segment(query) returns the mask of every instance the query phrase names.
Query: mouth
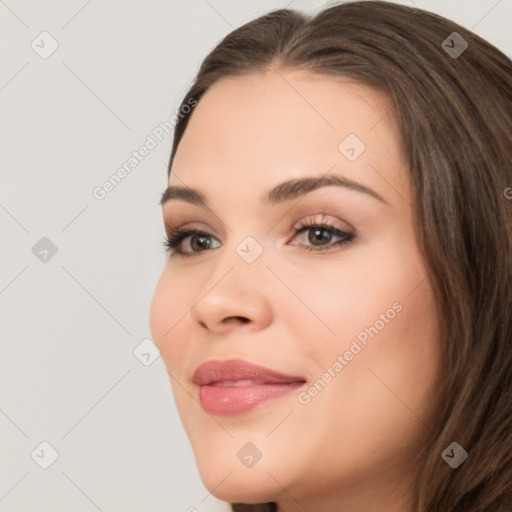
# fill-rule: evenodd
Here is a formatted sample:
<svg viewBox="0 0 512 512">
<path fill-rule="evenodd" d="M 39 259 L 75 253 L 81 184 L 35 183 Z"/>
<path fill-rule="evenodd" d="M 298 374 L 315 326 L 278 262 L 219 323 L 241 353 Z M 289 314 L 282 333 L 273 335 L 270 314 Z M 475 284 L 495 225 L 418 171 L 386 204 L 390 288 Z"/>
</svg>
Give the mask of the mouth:
<svg viewBox="0 0 512 512">
<path fill-rule="evenodd" d="M 307 382 L 305 378 L 301 376 L 286 375 L 271 369 L 238 359 L 224 361 L 212 360 L 202 364 L 197 368 L 192 380 L 198 387 L 199 400 L 203 408 L 211 414 L 224 415 L 233 415 L 242 414 L 291 392 L 302 386 Z"/>
<path fill-rule="evenodd" d="M 210 383 L 207 385 L 216 386 L 233 386 L 237 387 L 244 386 L 250 386 L 270 384 L 272 383 L 256 379 L 245 379 L 243 380 L 223 381 Z"/>
</svg>

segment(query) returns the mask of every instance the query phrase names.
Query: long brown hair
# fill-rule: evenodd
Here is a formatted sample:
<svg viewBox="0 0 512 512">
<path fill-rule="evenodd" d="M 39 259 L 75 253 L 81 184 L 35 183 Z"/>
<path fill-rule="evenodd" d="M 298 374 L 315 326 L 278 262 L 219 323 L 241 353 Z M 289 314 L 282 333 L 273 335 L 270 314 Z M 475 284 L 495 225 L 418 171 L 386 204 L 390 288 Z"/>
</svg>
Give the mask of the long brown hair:
<svg viewBox="0 0 512 512">
<path fill-rule="evenodd" d="M 413 193 L 415 231 L 435 293 L 441 335 L 442 375 L 435 403 L 435 413 L 427 441 L 422 447 L 415 464 L 416 486 L 414 509 L 421 512 L 511 512 L 512 506 L 512 190 L 512 61 L 494 46 L 463 27 L 427 11 L 379 1 L 356 1 L 331 6 L 313 16 L 286 9 L 273 11 L 246 24 L 227 35 L 204 60 L 193 83 L 180 106 L 199 99 L 220 78 L 281 69 L 299 69 L 330 76 L 345 76 L 385 92 L 392 101 L 401 132 L 401 145 L 408 164 Z M 452 469 L 440 455 L 455 440 L 470 454 L 459 469 Z M 277 504 L 230 504 L 234 512 L 268 512 L 277 510 Z M 188 122 L 193 112 L 180 118 L 175 129 L 169 169 Z"/>
</svg>

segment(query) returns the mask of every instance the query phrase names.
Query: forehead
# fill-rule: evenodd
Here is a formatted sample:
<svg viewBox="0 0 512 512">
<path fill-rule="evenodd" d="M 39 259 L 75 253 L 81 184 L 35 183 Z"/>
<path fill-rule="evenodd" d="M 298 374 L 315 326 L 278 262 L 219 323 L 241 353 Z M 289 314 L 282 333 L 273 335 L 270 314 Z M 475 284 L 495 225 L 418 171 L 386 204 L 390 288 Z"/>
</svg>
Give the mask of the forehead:
<svg viewBox="0 0 512 512">
<path fill-rule="evenodd" d="M 271 183 L 290 178 L 322 174 L 334 168 L 348 178 L 367 184 L 374 183 L 376 169 L 395 182 L 401 179 L 399 171 L 404 167 L 399 149 L 399 132 L 390 101 L 386 95 L 372 88 L 344 78 L 309 74 L 298 71 L 271 70 L 263 73 L 221 79 L 208 89 L 194 109 L 175 156 L 169 184 L 199 187 L 206 182 L 212 191 L 242 193 L 248 189 L 266 189 Z M 355 160 L 347 159 L 345 140 L 360 154 Z"/>
</svg>

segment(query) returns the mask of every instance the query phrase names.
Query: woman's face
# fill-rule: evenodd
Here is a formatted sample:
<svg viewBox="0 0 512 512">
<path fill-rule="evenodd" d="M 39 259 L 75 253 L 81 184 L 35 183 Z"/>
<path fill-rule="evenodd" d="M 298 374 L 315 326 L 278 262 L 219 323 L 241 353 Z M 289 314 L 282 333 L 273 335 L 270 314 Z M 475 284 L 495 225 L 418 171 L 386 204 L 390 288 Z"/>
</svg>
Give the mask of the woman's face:
<svg viewBox="0 0 512 512">
<path fill-rule="evenodd" d="M 364 86 L 344 80 L 292 71 L 270 72 L 263 74 L 224 79 L 214 84 L 196 105 L 176 154 L 168 185 L 198 190 L 206 202 L 193 202 L 191 194 L 170 194 L 162 209 L 166 229 L 195 229 L 204 234 L 186 236 L 167 261 L 155 291 L 150 312 L 151 331 L 171 378 L 177 408 L 194 451 L 201 478 L 208 489 L 221 500 L 250 503 L 276 501 L 286 510 L 334 510 L 343 503 L 349 511 L 364 503 L 368 510 L 389 510 L 408 481 L 408 463 L 417 452 L 428 429 L 429 409 L 439 366 L 437 325 L 430 281 L 414 236 L 409 175 L 399 147 L 399 134 L 391 103 L 384 95 Z M 208 361 L 234 361 L 235 373 L 216 371 L 203 374 L 202 386 L 194 382 L 196 367 Z M 290 377 L 277 379 L 236 366 L 241 359 Z M 310 180 L 295 186 L 282 183 L 302 179 Z M 320 177 L 331 185 L 312 185 Z"/>
</svg>

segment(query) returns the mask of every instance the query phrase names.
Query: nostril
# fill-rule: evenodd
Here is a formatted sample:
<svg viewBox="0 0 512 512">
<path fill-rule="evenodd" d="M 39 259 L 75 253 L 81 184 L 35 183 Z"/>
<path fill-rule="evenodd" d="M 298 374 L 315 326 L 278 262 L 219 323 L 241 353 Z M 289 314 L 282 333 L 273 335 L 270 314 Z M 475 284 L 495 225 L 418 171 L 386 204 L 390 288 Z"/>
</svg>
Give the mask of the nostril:
<svg viewBox="0 0 512 512">
<path fill-rule="evenodd" d="M 237 316 L 228 317 L 228 318 L 224 320 L 229 321 L 232 319 L 236 319 L 239 320 L 243 323 L 245 323 L 249 322 L 249 319 L 245 317 Z"/>
</svg>

